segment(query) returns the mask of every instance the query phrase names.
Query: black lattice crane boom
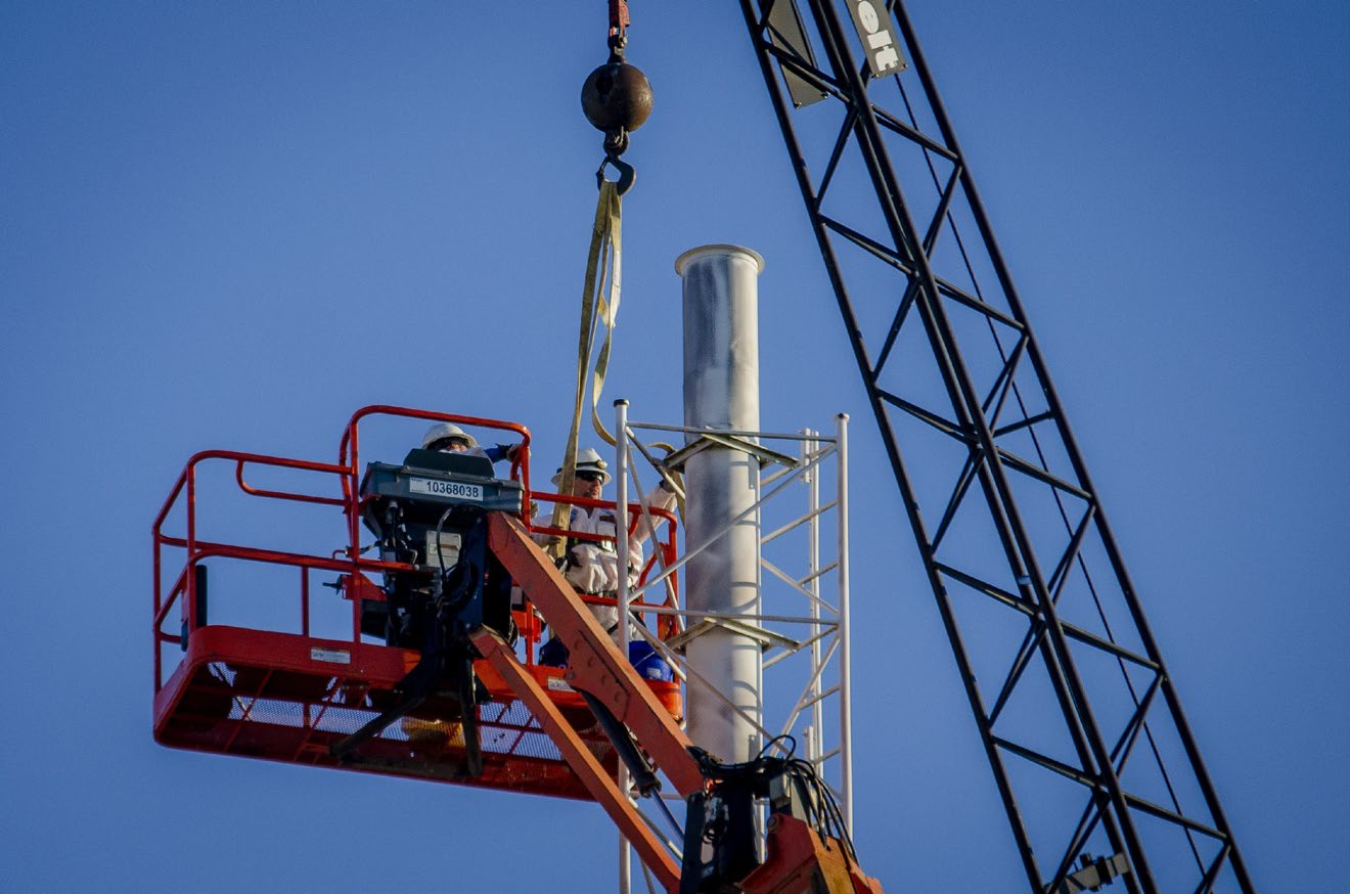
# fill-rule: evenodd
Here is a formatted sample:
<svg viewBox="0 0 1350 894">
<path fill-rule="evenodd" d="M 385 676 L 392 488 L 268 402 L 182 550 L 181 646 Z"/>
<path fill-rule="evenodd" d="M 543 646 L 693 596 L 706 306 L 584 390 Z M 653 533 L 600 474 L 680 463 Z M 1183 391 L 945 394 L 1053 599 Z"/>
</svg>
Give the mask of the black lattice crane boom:
<svg viewBox="0 0 1350 894">
<path fill-rule="evenodd" d="M 1255 891 L 1051 379 L 903 4 L 847 0 L 854 28 L 850 29 L 831 0 L 741 0 L 743 11 L 811 222 L 975 717 L 1033 891 L 1078 891 L 1119 878 L 1130 892 L 1211 891 L 1231 881 L 1243 892 Z M 1013 762 L 1076 787 L 1080 813 L 1047 836 L 1026 817 L 1027 793 L 1014 786 Z M 976 603 L 1018 636 L 1002 657 L 989 638 L 969 647 L 958 619 Z M 1057 722 L 1011 723 L 1015 705 L 1040 695 Z M 1000 663 L 993 690 L 975 671 L 992 660 Z"/>
</svg>

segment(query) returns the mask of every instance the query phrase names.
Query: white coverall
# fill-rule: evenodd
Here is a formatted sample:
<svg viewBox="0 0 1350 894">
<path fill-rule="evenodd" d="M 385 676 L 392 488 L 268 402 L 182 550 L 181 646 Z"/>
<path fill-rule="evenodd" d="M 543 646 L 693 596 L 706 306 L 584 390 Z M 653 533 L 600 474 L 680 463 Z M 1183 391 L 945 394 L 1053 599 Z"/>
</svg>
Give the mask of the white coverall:
<svg viewBox="0 0 1350 894">
<path fill-rule="evenodd" d="M 615 542 L 569 538 L 568 561 L 563 575 L 578 592 L 590 595 L 614 596 L 618 588 L 618 558 Z M 607 507 L 588 507 L 573 505 L 568 531 L 583 534 L 593 534 L 613 538 L 617 530 L 616 511 Z M 635 585 L 645 560 L 643 545 L 651 532 L 644 516 L 637 519 L 637 530 L 629 539 L 628 571 L 630 588 Z M 591 611 L 606 630 L 611 632 L 617 627 L 619 614 L 616 606 L 590 604 Z M 675 503 L 675 494 L 658 486 L 642 502 L 651 509 L 667 510 Z M 541 509 L 532 522 L 537 526 L 551 524 L 551 509 Z M 652 527 L 659 527 L 665 519 L 652 513 Z M 550 537 L 544 534 L 534 534 L 536 541 L 544 545 Z"/>
</svg>

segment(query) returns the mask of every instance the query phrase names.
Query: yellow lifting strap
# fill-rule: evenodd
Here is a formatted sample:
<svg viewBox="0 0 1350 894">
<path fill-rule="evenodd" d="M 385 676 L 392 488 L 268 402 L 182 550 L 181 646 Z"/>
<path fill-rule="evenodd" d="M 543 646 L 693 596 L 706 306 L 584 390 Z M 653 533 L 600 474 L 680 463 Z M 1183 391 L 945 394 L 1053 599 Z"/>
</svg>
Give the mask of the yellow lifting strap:
<svg viewBox="0 0 1350 894">
<path fill-rule="evenodd" d="M 583 291 L 577 362 L 574 411 L 558 485 L 558 493 L 571 495 L 588 372 L 591 373 L 591 415 L 593 426 L 601 438 L 611 445 L 615 444 L 615 438 L 600 420 L 597 408 L 606 377 L 621 289 L 621 199 L 615 182 L 602 180 L 594 222 Z M 571 512 L 568 504 L 555 503 L 551 527 L 568 530 Z M 596 331 L 598 325 L 605 326 L 605 334 L 592 373 L 591 360 Z M 565 542 L 559 540 L 549 545 L 550 554 L 559 559 L 565 550 Z"/>
</svg>

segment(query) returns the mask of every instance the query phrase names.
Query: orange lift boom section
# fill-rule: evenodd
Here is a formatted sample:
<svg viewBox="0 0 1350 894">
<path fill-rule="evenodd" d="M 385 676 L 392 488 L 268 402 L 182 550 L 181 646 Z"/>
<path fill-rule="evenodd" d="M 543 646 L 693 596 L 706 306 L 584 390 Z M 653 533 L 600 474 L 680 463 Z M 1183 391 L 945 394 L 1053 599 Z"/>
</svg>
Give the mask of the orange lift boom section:
<svg viewBox="0 0 1350 894">
<path fill-rule="evenodd" d="M 711 782 L 696 749 L 628 663 L 547 557 L 534 545 L 522 524 L 501 512 L 489 514 L 490 547 L 569 647 L 571 658 L 568 681 L 597 699 L 631 732 L 635 740 L 685 799 L 703 797 Z M 608 773 L 603 771 L 531 676 L 523 672 L 512 651 L 491 631 L 482 627 L 472 638 L 481 653 L 510 681 L 518 697 L 530 704 L 589 789 L 668 891 L 700 890 L 681 886 L 679 869 Z M 737 882 L 739 890 L 767 894 L 798 892 L 881 892 L 881 884 L 863 874 L 848 845 L 834 838 L 825 839 L 803 819 L 777 812 L 770 818 L 766 861 Z"/>
</svg>

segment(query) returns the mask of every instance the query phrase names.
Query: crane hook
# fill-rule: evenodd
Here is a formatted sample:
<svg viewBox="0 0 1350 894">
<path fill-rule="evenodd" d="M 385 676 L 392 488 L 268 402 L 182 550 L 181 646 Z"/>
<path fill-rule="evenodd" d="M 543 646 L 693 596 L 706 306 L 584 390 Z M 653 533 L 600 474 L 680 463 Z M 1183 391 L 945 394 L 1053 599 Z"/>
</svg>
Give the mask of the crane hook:
<svg viewBox="0 0 1350 894">
<path fill-rule="evenodd" d="M 606 166 L 612 166 L 617 173 L 617 191 L 620 196 L 630 189 L 635 179 L 634 168 L 619 158 L 629 147 L 629 134 L 644 124 L 652 108 L 652 92 L 650 83 L 642 71 L 625 60 L 629 16 L 625 0 L 610 0 L 610 27 L 607 43 L 610 51 L 607 61 L 589 74 L 582 88 L 581 99 L 583 110 L 589 122 L 605 134 L 604 149 L 606 154 L 597 173 L 597 184 L 604 183 Z"/>
<path fill-rule="evenodd" d="M 613 167 L 617 174 L 616 185 L 617 195 L 622 196 L 632 188 L 636 178 L 636 173 L 633 166 L 623 161 L 617 154 L 607 153 L 596 173 L 597 188 L 601 187 L 605 181 L 605 167 Z"/>
</svg>

